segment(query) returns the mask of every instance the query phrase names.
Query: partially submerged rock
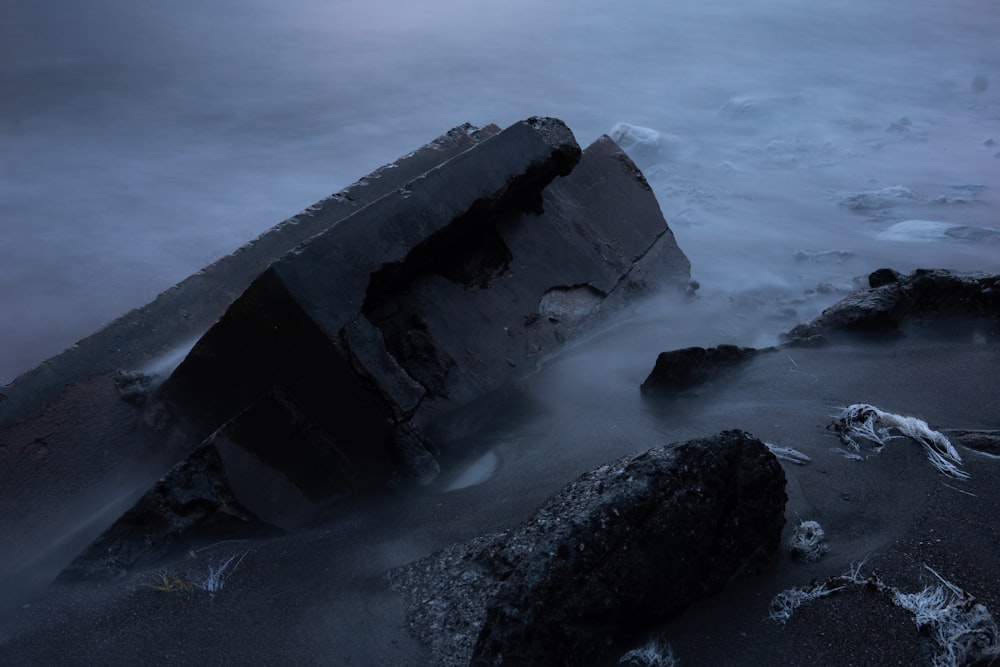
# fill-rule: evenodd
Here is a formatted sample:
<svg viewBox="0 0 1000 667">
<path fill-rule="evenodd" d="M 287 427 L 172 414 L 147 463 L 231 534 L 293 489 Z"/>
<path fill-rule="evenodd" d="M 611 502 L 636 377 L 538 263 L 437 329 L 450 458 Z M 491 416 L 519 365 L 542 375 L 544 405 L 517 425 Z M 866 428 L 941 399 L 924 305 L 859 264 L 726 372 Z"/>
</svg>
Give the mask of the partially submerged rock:
<svg viewBox="0 0 1000 667">
<path fill-rule="evenodd" d="M 918 269 L 906 277 L 890 269 L 879 269 L 869 276 L 869 288 L 856 291 L 829 308 L 811 322 L 797 325 L 785 335 L 789 342 L 807 341 L 812 337 L 846 333 L 863 334 L 892 334 L 897 332 L 907 319 L 951 317 L 1000 318 L 1000 275 L 980 273 L 957 273 L 945 270 Z"/>
<path fill-rule="evenodd" d="M 674 616 L 694 601 L 721 589 L 732 578 L 759 568 L 778 547 L 784 522 L 785 476 L 777 460 L 759 440 L 741 431 L 727 431 L 712 437 L 656 448 L 612 462 L 584 475 L 558 492 L 521 526 L 446 549 L 389 574 L 394 586 L 405 597 L 410 630 L 430 647 L 439 665 L 593 665 L 609 641 Z"/>
<path fill-rule="evenodd" d="M 755 357 L 758 352 L 755 348 L 743 347 L 732 345 L 720 345 L 712 348 L 692 347 L 663 352 L 658 355 L 653 369 L 642 384 L 641 389 L 644 394 L 666 394 L 680 392 L 699 386 L 720 376 Z"/>
</svg>

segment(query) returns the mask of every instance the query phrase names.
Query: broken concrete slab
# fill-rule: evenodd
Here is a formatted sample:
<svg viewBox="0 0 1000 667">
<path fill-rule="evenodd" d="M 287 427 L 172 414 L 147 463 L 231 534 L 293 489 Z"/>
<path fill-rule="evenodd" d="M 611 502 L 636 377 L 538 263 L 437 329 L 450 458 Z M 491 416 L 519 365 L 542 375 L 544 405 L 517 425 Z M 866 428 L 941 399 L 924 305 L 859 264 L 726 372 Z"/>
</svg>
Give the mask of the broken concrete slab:
<svg viewBox="0 0 1000 667">
<path fill-rule="evenodd" d="M 537 361 L 645 293 L 661 289 L 687 289 L 690 265 L 671 235 L 647 182 L 623 152 L 605 136 L 581 152 L 567 126 L 555 119 L 532 118 L 507 128 L 329 228 L 269 266 L 192 349 L 150 403 L 170 411 L 170 431 L 193 443 L 225 426 L 227 446 L 250 453 L 261 477 L 280 477 L 301 491 L 257 506 L 258 516 L 309 514 L 311 507 L 355 490 L 384 485 L 402 475 L 427 483 L 439 473 L 435 447 L 423 431 L 438 418 L 534 370 Z M 317 447 L 303 449 L 290 435 L 305 429 Z M 306 485 L 301 471 L 311 463 L 316 469 Z M 247 507 L 260 499 L 246 497 Z"/>
<path fill-rule="evenodd" d="M 383 479 L 400 462 L 424 482 L 437 473 L 422 430 L 441 416 L 533 370 L 538 360 L 600 319 L 654 288 L 687 289 L 690 265 L 678 247 L 643 176 L 613 142 L 603 137 L 581 154 L 570 131 L 558 120 L 534 118 L 518 123 L 341 222 L 269 267 L 204 337 L 162 387 L 161 396 L 180 422 L 197 434 L 206 434 L 278 386 L 360 472 L 359 481 Z"/>
</svg>

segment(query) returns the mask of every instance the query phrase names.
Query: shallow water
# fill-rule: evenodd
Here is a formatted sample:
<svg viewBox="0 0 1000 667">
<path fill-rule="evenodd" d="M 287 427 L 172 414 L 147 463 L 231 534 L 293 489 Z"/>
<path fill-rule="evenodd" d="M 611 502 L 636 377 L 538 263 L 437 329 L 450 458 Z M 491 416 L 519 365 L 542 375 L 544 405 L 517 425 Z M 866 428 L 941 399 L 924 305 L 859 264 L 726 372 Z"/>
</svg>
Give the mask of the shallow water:
<svg viewBox="0 0 1000 667">
<path fill-rule="evenodd" d="M 904 271 L 922 265 L 1000 271 L 997 177 L 1000 171 L 1000 12 L 990 0 L 857 1 L 819 5 L 798 0 L 744 3 L 564 1 L 490 3 L 293 0 L 283 3 L 184 0 L 160 5 L 109 0 L 60 6 L 12 0 L 0 30 L 0 143 L 4 158 L 0 167 L 0 382 L 5 382 L 315 201 L 462 122 L 508 124 L 534 114 L 562 117 L 584 145 L 623 122 L 646 131 L 617 127 L 619 137 L 646 172 L 700 284 L 705 328 L 732 342 L 767 343 L 783 327 L 814 314 L 852 286 L 851 278 L 887 264 Z M 667 305 L 646 310 L 647 318 L 669 322 Z"/>
</svg>

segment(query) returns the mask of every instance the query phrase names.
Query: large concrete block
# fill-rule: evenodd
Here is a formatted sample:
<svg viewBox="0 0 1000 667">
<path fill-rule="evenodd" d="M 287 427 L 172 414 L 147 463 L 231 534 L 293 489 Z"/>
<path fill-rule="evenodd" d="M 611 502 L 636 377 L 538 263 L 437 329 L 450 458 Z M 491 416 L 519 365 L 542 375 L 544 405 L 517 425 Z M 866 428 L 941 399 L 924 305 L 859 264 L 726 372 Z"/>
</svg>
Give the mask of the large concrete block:
<svg viewBox="0 0 1000 667">
<path fill-rule="evenodd" d="M 169 493 L 172 482 L 201 467 L 205 452 L 217 453 L 221 496 L 203 498 L 207 506 L 240 506 L 245 524 L 291 528 L 315 505 L 407 477 L 427 482 L 437 474 L 436 449 L 424 434 L 438 418 L 534 370 L 537 361 L 652 288 L 687 289 L 690 270 L 640 172 L 606 136 L 582 152 L 569 129 L 556 119 L 532 118 L 503 130 L 462 127 L 313 207 L 187 281 L 50 364 L 65 384 L 57 386 L 41 372 L 21 380 L 0 421 L 4 437 L 48 430 L 46 452 L 56 440 L 62 447 L 53 469 L 18 480 L 14 506 L 29 506 L 29 488 L 44 493 L 68 475 L 95 489 L 116 487 L 112 503 L 99 491 L 76 512 L 86 520 L 65 544 L 74 544 L 111 523 L 170 466 L 187 457 L 110 532 L 116 544 L 99 543 L 73 565 L 76 572 L 118 571 L 147 557 L 140 544 L 125 544 L 148 507 L 150 524 L 169 526 L 156 537 L 134 535 L 154 553 L 165 553 L 165 544 L 203 535 L 217 525 L 210 511 L 190 524 L 169 518 L 172 505 L 148 501 Z M 163 382 L 134 362 L 142 350 L 180 349 L 180 365 L 160 363 Z M 32 525 L 42 548 L 62 537 Z M 181 343 L 203 332 L 188 353 Z M 114 563 L 101 561 L 107 553 L 124 554 Z M 5 517 L 13 529 L 26 522 Z"/>
<path fill-rule="evenodd" d="M 437 472 L 421 430 L 443 415 L 534 369 L 536 361 L 588 326 L 654 286 L 687 287 L 690 266 L 674 240 L 644 177 L 612 141 L 603 137 L 581 154 L 570 131 L 558 120 L 532 118 L 503 131 L 344 220 L 271 265 L 196 346 L 163 387 L 162 396 L 178 419 L 203 437 L 277 387 L 328 436 L 347 465 L 379 461 L 427 481 Z M 360 483 L 386 475 L 377 465 L 358 465 Z"/>
</svg>

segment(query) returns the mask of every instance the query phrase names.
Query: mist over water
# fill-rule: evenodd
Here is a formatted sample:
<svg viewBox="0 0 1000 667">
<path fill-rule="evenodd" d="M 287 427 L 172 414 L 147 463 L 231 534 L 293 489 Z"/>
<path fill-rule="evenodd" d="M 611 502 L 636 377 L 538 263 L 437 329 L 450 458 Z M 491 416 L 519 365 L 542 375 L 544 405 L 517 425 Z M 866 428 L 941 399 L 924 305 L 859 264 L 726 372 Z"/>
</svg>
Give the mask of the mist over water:
<svg viewBox="0 0 1000 667">
<path fill-rule="evenodd" d="M 534 114 L 565 119 L 583 146 L 620 124 L 617 136 L 644 170 L 701 286 L 704 343 L 765 344 L 795 321 L 809 318 L 852 287 L 851 279 L 881 266 L 1000 271 L 1000 194 L 1000 12 L 992 0 L 854 1 L 821 5 L 801 0 L 714 3 L 593 0 L 489 3 L 440 0 L 416 5 L 395 0 L 336 1 L 184 0 L 160 4 L 102 0 L 81 4 L 8 1 L 0 28 L 0 327 L 0 385 L 314 202 L 462 122 L 508 124 Z M 671 307 L 650 305 L 640 314 L 654 328 Z"/>
</svg>

